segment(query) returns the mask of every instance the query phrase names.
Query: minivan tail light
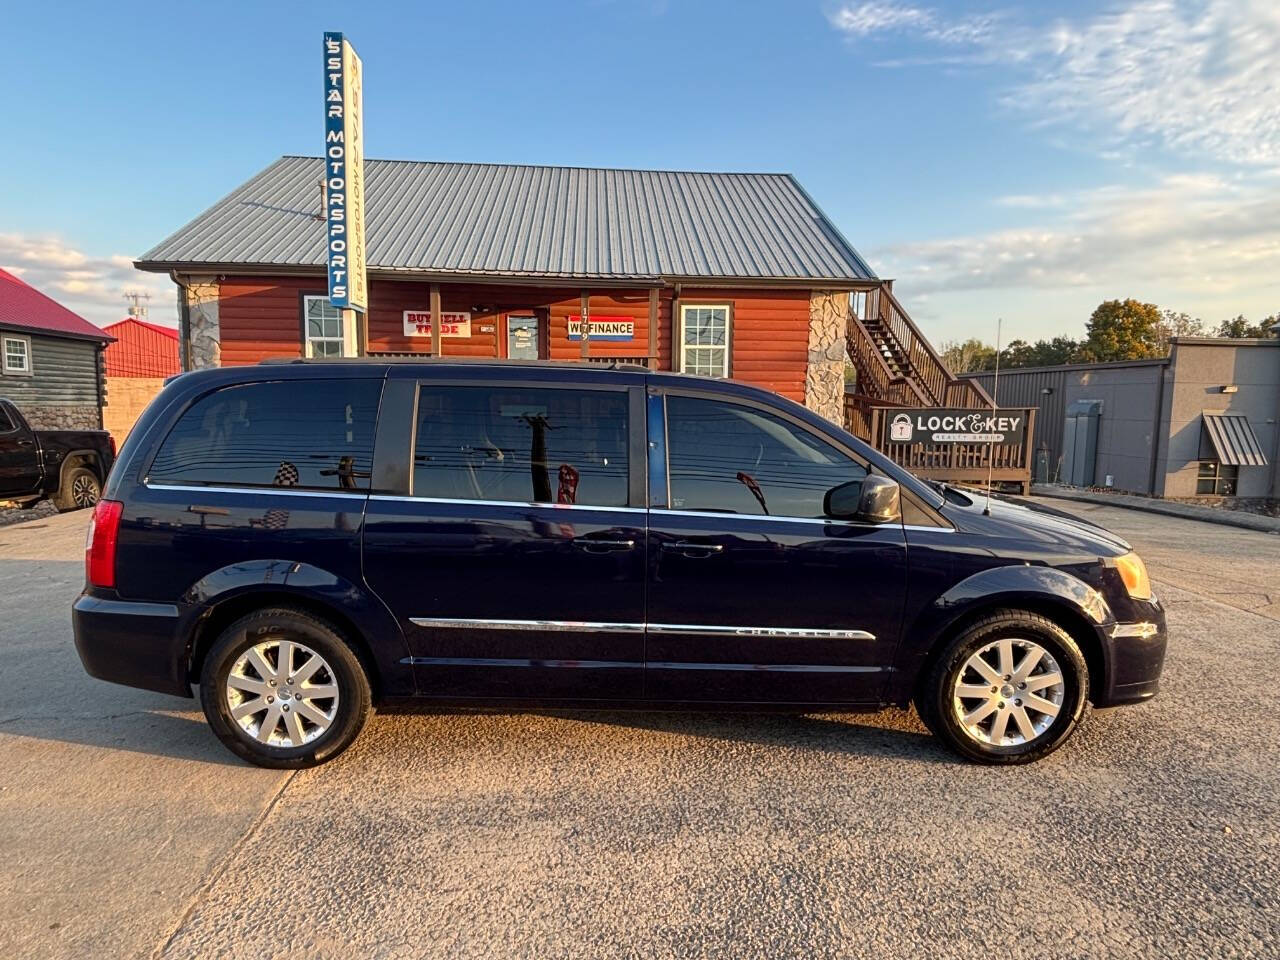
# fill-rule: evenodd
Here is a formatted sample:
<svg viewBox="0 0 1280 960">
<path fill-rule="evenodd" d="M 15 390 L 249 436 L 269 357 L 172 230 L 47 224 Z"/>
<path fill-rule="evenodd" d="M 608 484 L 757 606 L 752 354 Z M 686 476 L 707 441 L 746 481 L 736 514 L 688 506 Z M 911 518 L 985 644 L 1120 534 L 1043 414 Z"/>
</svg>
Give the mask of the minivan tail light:
<svg viewBox="0 0 1280 960">
<path fill-rule="evenodd" d="M 116 584 L 115 561 L 119 527 L 124 503 L 112 500 L 100 500 L 95 506 L 86 541 L 86 577 L 91 587 L 114 588 Z"/>
</svg>

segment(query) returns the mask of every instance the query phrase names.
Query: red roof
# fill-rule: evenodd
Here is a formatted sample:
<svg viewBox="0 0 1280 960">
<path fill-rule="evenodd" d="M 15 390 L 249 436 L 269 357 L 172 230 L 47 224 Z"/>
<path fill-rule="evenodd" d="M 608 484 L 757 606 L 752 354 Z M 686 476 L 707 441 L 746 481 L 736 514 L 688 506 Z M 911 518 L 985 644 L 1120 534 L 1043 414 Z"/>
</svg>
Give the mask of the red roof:
<svg viewBox="0 0 1280 960">
<path fill-rule="evenodd" d="M 164 378 L 180 372 L 178 345 L 178 330 L 130 317 L 108 326 L 104 329 L 117 339 L 104 350 L 106 376 L 111 377 L 135 377 Z"/>
<path fill-rule="evenodd" d="M 104 327 L 103 330 L 115 335 L 117 330 L 127 324 L 135 324 L 171 338 L 176 341 L 178 337 L 178 329 L 141 320 L 135 317 L 127 317 L 122 320 Z"/>
<path fill-rule="evenodd" d="M 15 328 L 72 337 L 110 341 L 113 337 L 7 271 L 0 269 L 0 327 Z"/>
</svg>

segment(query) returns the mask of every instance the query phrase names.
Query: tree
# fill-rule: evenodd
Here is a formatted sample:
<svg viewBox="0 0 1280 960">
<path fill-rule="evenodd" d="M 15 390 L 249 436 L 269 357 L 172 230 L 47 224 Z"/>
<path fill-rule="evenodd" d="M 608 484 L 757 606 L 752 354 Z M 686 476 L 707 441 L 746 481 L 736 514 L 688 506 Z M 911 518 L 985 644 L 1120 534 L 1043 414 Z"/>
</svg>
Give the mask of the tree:
<svg viewBox="0 0 1280 960">
<path fill-rule="evenodd" d="M 1086 325 L 1087 337 L 1083 347 L 1090 357 L 1100 362 L 1106 361 L 1144 359 L 1159 356 L 1159 325 L 1162 319 L 1159 309 L 1153 304 L 1128 299 L 1105 301 L 1096 308 Z"/>
<path fill-rule="evenodd" d="M 976 338 L 970 338 L 962 343 L 958 341 L 942 342 L 941 356 L 945 364 L 951 372 L 957 374 L 988 369 L 994 366 L 995 349 Z"/>
<path fill-rule="evenodd" d="M 1193 319 L 1186 313 L 1178 313 L 1167 309 L 1161 312 L 1161 319 L 1157 327 L 1157 338 L 1158 356 L 1168 355 L 1171 349 L 1170 342 L 1174 337 L 1193 337 L 1205 335 L 1204 321 L 1198 318 Z"/>
<path fill-rule="evenodd" d="M 1243 315 L 1239 315 L 1234 318 L 1221 323 L 1217 332 L 1218 337 L 1239 339 L 1240 338 L 1266 338 L 1276 336 L 1280 331 L 1280 315 L 1273 315 L 1265 318 L 1258 324 L 1251 324 Z"/>
</svg>

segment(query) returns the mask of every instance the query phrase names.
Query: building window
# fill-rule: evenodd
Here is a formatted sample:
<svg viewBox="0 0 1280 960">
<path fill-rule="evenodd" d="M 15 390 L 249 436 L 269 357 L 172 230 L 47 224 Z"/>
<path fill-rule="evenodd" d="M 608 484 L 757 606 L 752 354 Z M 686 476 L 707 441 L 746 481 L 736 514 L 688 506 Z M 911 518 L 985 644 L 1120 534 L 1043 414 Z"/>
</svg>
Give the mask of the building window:
<svg viewBox="0 0 1280 960">
<path fill-rule="evenodd" d="M 681 305 L 681 327 L 680 368 L 681 372 L 724 378 L 729 377 L 730 309 L 728 305 L 709 305 L 689 306 Z"/>
<path fill-rule="evenodd" d="M 344 357 L 344 336 L 342 316 L 340 309 L 333 306 L 325 296 L 305 296 L 304 302 L 305 357 Z"/>
<path fill-rule="evenodd" d="M 23 337 L 3 337 L 3 370 L 4 374 L 25 375 L 32 375 L 31 350 L 31 343 L 29 338 Z"/>
<path fill-rule="evenodd" d="M 1197 495 L 1222 496 L 1232 496 L 1236 494 L 1238 475 L 1238 466 L 1223 464 L 1217 461 L 1200 461 L 1198 470 L 1196 490 Z"/>
</svg>

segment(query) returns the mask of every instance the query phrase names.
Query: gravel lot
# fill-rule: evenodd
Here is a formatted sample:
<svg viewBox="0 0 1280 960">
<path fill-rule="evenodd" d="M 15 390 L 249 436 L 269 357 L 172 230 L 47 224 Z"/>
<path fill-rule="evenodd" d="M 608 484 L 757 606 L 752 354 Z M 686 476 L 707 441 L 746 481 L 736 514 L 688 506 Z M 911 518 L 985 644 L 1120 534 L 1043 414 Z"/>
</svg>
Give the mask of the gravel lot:
<svg viewBox="0 0 1280 960">
<path fill-rule="evenodd" d="M 1124 534 L 1142 551 L 1169 610 L 1172 639 L 1162 696 L 1145 706 L 1096 712 L 1067 747 L 1039 766 L 1000 770 L 955 762 L 909 714 L 791 717 L 622 713 L 377 716 L 347 755 L 318 770 L 285 775 L 241 765 L 214 740 L 192 702 L 104 684 L 84 676 L 73 649 L 67 610 L 80 585 L 85 514 L 54 516 L 0 530 L 0 957 L 414 957 L 785 956 L 970 957 L 1275 957 L 1280 937 L 1280 705 L 1275 678 L 1280 652 L 1280 537 L 1088 504 L 1060 504 Z"/>
</svg>

